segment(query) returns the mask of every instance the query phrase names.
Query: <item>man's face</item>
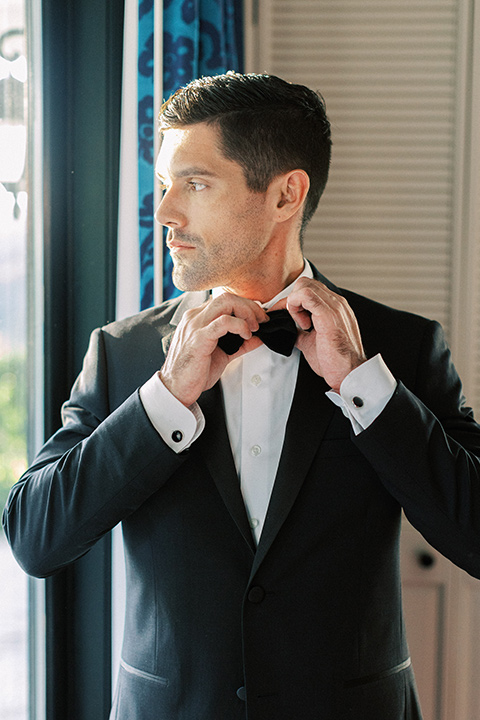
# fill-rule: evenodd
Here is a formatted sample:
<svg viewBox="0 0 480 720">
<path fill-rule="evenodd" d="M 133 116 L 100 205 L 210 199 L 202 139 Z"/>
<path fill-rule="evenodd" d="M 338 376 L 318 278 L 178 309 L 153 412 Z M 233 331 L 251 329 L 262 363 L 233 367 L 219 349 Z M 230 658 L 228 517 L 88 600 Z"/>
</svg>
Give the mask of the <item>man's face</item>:
<svg viewBox="0 0 480 720">
<path fill-rule="evenodd" d="M 156 220 L 169 228 L 167 242 L 174 264 L 173 279 L 176 286 L 183 290 L 201 290 L 224 285 L 235 291 L 235 287 L 246 287 L 261 271 L 262 253 L 267 246 L 272 227 L 268 219 L 266 194 L 253 192 L 248 189 L 242 168 L 236 163 L 226 158 L 221 152 L 218 129 L 203 123 L 179 129 L 169 129 L 165 133 L 156 165 L 156 173 L 164 189 L 164 194 L 156 213 Z"/>
</svg>

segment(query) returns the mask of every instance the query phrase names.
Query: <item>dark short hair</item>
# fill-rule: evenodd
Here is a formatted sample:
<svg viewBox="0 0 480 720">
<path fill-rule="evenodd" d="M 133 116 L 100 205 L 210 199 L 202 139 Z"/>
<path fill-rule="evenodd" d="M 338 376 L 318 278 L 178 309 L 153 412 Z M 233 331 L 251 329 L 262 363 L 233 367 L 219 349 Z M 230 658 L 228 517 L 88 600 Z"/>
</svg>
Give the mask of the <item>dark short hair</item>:
<svg viewBox="0 0 480 720">
<path fill-rule="evenodd" d="M 197 79 L 174 93 L 162 106 L 159 119 L 161 131 L 203 122 L 217 125 L 222 139 L 222 151 L 226 157 L 238 163 L 243 169 L 248 187 L 255 192 L 265 192 L 274 177 L 297 168 L 305 171 L 310 179 L 310 188 L 306 199 L 302 223 L 302 231 L 314 213 L 327 182 L 331 151 L 330 124 L 326 115 L 325 103 L 321 95 L 302 85 L 290 83 L 278 77 L 265 74 L 244 74 L 229 72 L 225 74 Z"/>
</svg>

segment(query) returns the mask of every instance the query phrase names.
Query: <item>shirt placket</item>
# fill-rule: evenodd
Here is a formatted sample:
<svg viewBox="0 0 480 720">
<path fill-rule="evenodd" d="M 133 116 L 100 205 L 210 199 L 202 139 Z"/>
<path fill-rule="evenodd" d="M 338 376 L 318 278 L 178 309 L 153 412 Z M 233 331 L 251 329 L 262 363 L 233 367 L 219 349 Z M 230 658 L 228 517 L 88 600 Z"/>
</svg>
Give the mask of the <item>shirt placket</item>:
<svg viewBox="0 0 480 720">
<path fill-rule="evenodd" d="M 258 542 L 262 529 L 274 478 L 271 471 L 269 435 L 271 423 L 271 394 L 268 380 L 271 361 L 271 351 L 262 347 L 246 356 L 243 361 L 242 433 L 241 487 L 252 530 Z"/>
</svg>

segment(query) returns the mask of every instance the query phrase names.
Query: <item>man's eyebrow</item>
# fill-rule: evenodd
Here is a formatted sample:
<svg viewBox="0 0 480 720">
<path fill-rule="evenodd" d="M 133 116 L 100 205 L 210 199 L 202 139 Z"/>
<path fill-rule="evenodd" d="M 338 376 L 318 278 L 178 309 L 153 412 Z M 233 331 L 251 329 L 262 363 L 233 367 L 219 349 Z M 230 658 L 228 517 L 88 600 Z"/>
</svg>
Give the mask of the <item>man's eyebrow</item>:
<svg viewBox="0 0 480 720">
<path fill-rule="evenodd" d="M 200 166 L 191 166 L 183 169 L 178 172 L 174 172 L 171 174 L 175 177 L 180 178 L 196 176 L 211 177 L 218 177 L 217 173 L 207 169 Z M 160 172 L 156 171 L 155 172 L 156 177 L 160 180 L 164 180 L 163 176 Z"/>
</svg>

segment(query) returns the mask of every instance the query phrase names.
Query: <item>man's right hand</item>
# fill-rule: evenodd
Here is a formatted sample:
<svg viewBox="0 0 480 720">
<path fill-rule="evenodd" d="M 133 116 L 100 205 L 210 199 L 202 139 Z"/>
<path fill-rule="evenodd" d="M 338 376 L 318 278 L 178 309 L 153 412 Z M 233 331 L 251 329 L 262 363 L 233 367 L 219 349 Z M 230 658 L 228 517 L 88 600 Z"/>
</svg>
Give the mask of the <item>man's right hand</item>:
<svg viewBox="0 0 480 720">
<path fill-rule="evenodd" d="M 262 344 L 260 339 L 251 334 L 258 329 L 260 323 L 268 320 L 267 313 L 255 302 L 230 293 L 225 293 L 196 308 L 186 311 L 176 330 L 164 364 L 160 372 L 161 380 L 170 392 L 187 407 L 193 404 L 204 391 L 212 387 L 219 379 L 228 363 L 232 360 L 258 347 Z M 218 347 L 218 339 L 228 332 L 240 335 L 245 341 L 234 355 L 229 356 Z"/>
</svg>

